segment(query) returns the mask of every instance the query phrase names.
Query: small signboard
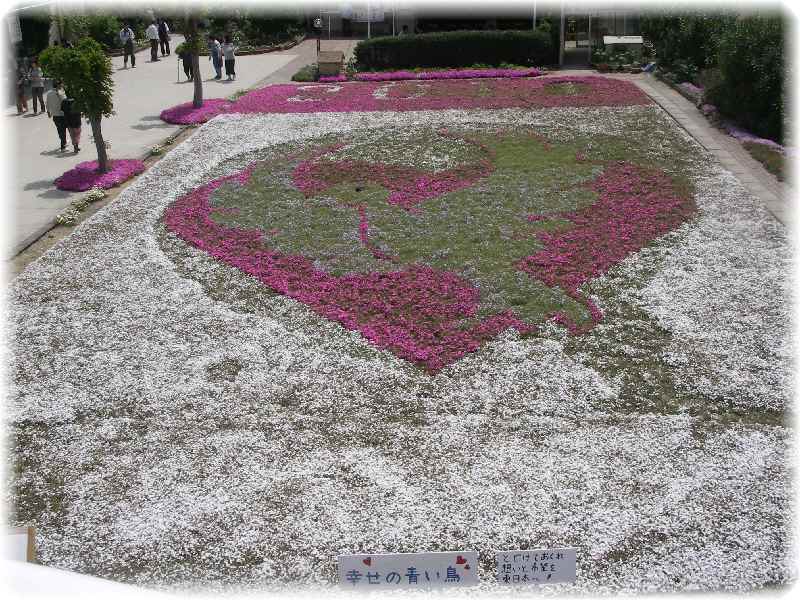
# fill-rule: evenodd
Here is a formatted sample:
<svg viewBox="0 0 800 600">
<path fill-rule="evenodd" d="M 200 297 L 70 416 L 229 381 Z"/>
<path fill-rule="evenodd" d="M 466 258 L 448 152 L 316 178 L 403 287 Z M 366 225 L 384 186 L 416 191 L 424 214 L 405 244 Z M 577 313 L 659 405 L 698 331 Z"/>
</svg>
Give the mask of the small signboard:
<svg viewBox="0 0 800 600">
<path fill-rule="evenodd" d="M 576 579 L 576 548 L 560 548 L 556 549 L 516 550 L 496 552 L 497 578 L 498 583 L 509 585 L 538 584 L 574 583 Z"/>
<path fill-rule="evenodd" d="M 604 45 L 625 44 L 643 44 L 643 36 L 604 36 L 603 41 Z"/>
<path fill-rule="evenodd" d="M 478 553 L 473 551 L 463 552 L 447 552 L 339 555 L 338 560 L 338 571 L 340 586 L 349 589 L 376 590 L 388 590 L 406 588 L 452 588 L 478 585 Z"/>
<path fill-rule="evenodd" d="M 18 527 L 8 529 L 2 555 L 3 559 L 34 563 L 37 562 L 35 540 L 36 535 L 34 526 Z"/>
</svg>

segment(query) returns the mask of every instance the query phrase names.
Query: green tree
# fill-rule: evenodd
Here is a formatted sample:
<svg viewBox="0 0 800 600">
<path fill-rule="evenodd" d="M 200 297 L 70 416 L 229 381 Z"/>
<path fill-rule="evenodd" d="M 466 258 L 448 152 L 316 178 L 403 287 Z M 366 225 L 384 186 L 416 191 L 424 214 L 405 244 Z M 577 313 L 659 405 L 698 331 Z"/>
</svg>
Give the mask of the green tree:
<svg viewBox="0 0 800 600">
<path fill-rule="evenodd" d="M 63 82 L 67 94 L 75 99 L 75 108 L 86 116 L 90 124 L 96 147 L 100 172 L 107 172 L 109 168 L 109 161 L 101 129 L 101 118 L 113 115 L 113 81 L 111 75 L 112 69 L 111 60 L 104 54 L 101 44 L 90 38 L 84 38 L 73 48 L 66 48 L 55 46 L 48 48 L 41 53 L 40 60 L 43 68 L 51 76 Z"/>
</svg>

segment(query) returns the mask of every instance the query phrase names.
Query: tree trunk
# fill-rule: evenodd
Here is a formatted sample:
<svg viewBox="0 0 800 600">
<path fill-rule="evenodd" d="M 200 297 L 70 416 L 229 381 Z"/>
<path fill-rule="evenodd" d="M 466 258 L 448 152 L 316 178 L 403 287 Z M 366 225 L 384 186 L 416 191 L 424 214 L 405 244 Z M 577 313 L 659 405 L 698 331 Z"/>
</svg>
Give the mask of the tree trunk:
<svg viewBox="0 0 800 600">
<path fill-rule="evenodd" d="M 187 17 L 187 22 L 186 43 L 192 45 L 192 63 L 191 68 L 193 76 L 194 88 L 193 107 L 198 108 L 203 105 L 203 93 L 199 62 L 199 46 L 200 48 L 198 29 L 198 19 L 195 15 Z"/>
<path fill-rule="evenodd" d="M 199 58 L 199 54 L 195 52 L 192 55 L 192 68 L 194 87 L 193 107 L 198 108 L 203 105 L 203 96 L 202 79 L 200 71 Z"/>
<path fill-rule="evenodd" d="M 109 161 L 107 154 L 105 141 L 104 141 L 101 129 L 101 117 L 89 119 L 95 144 L 97 150 L 98 164 L 98 172 L 105 173 L 110 170 Z"/>
</svg>

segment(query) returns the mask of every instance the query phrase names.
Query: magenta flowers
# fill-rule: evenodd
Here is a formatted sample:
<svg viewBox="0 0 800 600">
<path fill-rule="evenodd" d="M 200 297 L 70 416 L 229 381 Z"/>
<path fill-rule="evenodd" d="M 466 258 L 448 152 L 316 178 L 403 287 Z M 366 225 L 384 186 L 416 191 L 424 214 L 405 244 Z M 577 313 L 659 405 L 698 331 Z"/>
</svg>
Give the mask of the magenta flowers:
<svg viewBox="0 0 800 600">
<path fill-rule="evenodd" d="M 511 326 L 524 334 L 534 331 L 538 323 L 523 322 L 511 309 L 476 321 L 480 295 L 476 287 L 456 273 L 438 270 L 419 264 L 397 264 L 396 270 L 335 276 L 316 267 L 310 257 L 283 254 L 270 247 L 268 231 L 227 227 L 212 220 L 211 196 L 223 183 L 247 184 L 257 162 L 238 174 L 214 180 L 177 200 L 164 214 L 167 227 L 189 243 L 252 276 L 274 290 L 302 302 L 317 313 L 361 334 L 372 343 L 435 373 Z M 544 248 L 520 261 L 517 268 L 585 305 L 590 315 L 589 324 L 581 329 L 563 312 L 548 315 L 575 334 L 588 330 L 603 317 L 599 309 L 578 291 L 590 279 L 599 276 L 650 241 L 682 224 L 696 210 L 690 197 L 678 193 L 665 173 L 624 163 L 612 165 L 587 185 L 598 194 L 598 200 L 587 209 L 547 216 L 531 215 L 527 220 L 534 222 L 554 217 L 571 224 L 536 234 Z M 295 185 L 310 194 L 334 184 L 340 169 L 360 169 L 364 166 L 330 161 L 330 168 L 321 166 L 325 150 L 294 168 Z M 375 257 L 398 263 L 397 257 L 387 256 L 371 243 L 367 218 L 363 207 L 359 207 L 358 238 Z M 405 175 L 413 180 L 418 175 L 387 169 L 373 174 L 375 180 L 391 189 Z M 415 202 L 430 198 L 427 188 Z"/>
<path fill-rule="evenodd" d="M 293 175 L 293 184 L 307 196 L 314 195 L 344 181 L 357 181 L 362 180 L 377 183 L 390 191 L 387 203 L 409 209 L 425 200 L 471 186 L 477 181 L 487 176 L 494 170 L 489 149 L 475 140 L 464 140 L 481 148 L 486 157 L 481 160 L 435 173 L 422 171 L 414 168 L 352 160 L 324 160 L 325 152 L 318 153 L 312 158 L 302 162 L 295 168 Z M 327 151 L 336 150 L 336 145 Z"/>
<path fill-rule="evenodd" d="M 690 217 L 697 209 L 691 197 L 677 192 L 668 176 L 657 170 L 650 171 L 628 163 L 620 163 L 608 168 L 590 184 L 590 188 L 599 194 L 599 200 L 585 210 L 560 214 L 556 217 L 572 222 L 570 227 L 553 232 L 541 232 L 537 237 L 546 247 L 521 261 L 519 268 L 551 287 L 559 287 L 571 297 L 585 304 L 591 314 L 591 322 L 584 330 L 592 327 L 602 316 L 599 310 L 590 300 L 581 296 L 578 290 L 588 280 L 605 274 L 610 268 L 654 239 L 676 228 Z M 580 332 L 579 328 L 562 312 L 553 316 L 574 333 Z M 534 215 L 528 220 L 538 220 Z"/>
<path fill-rule="evenodd" d="M 206 99 L 201 107 L 195 108 L 192 102 L 181 104 L 165 110 L 161 112 L 160 117 L 165 122 L 176 124 L 197 124 L 205 122 L 217 115 L 228 111 L 233 104 L 231 101 L 224 99 Z"/>
<path fill-rule="evenodd" d="M 91 188 L 96 187 L 107 189 L 119 184 L 144 171 L 144 165 L 141 160 L 127 159 L 110 160 L 110 170 L 105 173 L 101 173 L 97 170 L 99 165 L 97 161 L 82 162 L 55 180 L 55 184 L 58 189 L 70 191 L 85 191 Z"/>
<path fill-rule="evenodd" d="M 380 111 L 413 111 L 420 110 L 525 108 L 646 105 L 652 102 L 640 89 L 630 82 L 595 76 L 579 77 L 565 77 L 557 76 L 537 77 L 533 75 L 488 78 L 488 74 L 463 80 L 453 75 L 441 80 L 430 72 L 416 74 L 412 80 L 402 80 L 398 74 L 396 80 L 309 84 L 304 85 L 284 84 L 273 85 L 250 92 L 232 103 L 224 100 L 207 100 L 202 109 L 193 109 L 190 102 L 161 112 L 162 120 L 173 123 L 201 123 L 221 113 L 290 113 Z M 558 85 L 574 84 L 570 94 L 549 93 Z"/>
<path fill-rule="evenodd" d="M 491 69 L 455 69 L 413 72 L 409 71 L 377 72 L 357 73 L 353 78 L 358 81 L 368 81 L 377 82 L 381 81 L 418 80 L 464 79 L 483 78 L 502 78 L 535 77 L 541 76 L 543 72 L 538 68 L 516 69 L 506 69 L 495 68 Z"/>
</svg>

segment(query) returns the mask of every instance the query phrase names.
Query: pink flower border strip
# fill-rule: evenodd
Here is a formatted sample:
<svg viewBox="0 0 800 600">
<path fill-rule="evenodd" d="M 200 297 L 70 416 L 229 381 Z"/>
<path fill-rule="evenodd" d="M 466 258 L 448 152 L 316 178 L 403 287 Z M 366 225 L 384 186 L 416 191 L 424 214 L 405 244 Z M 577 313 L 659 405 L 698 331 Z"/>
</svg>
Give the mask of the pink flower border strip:
<svg viewBox="0 0 800 600">
<path fill-rule="evenodd" d="M 191 102 L 161 112 L 161 118 L 169 122 L 185 124 L 204 122 L 221 113 L 292 113 L 390 111 L 396 112 L 426 110 L 530 108 L 645 105 L 653 103 L 649 97 L 631 82 L 595 76 L 575 77 L 548 76 L 507 78 L 422 80 L 380 82 L 374 81 L 302 85 L 288 84 L 276 84 L 252 91 L 232 103 L 224 100 L 208 100 L 201 109 L 191 109 Z M 565 83 L 582 84 L 586 89 L 569 94 L 553 93 L 551 86 Z"/>
</svg>

